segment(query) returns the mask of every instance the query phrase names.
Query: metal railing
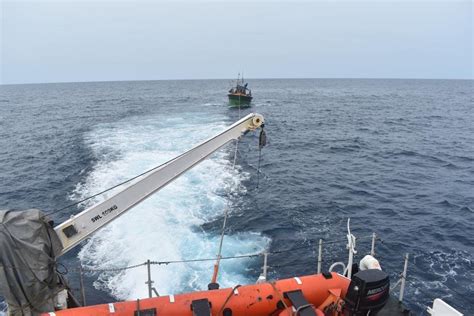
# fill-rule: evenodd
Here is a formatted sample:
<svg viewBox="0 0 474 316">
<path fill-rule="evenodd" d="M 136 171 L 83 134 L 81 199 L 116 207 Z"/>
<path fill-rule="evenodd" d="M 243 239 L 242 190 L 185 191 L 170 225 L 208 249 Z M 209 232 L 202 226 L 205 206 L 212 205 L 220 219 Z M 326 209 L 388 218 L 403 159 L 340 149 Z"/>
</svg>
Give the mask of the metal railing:
<svg viewBox="0 0 474 316">
<path fill-rule="evenodd" d="M 82 300 L 85 306 L 85 294 L 83 278 L 84 272 L 94 272 L 121 271 L 138 268 L 145 265 L 147 269 L 147 279 L 145 283 L 148 289 L 148 295 L 151 299 L 152 295 L 159 296 L 158 292 L 153 285 L 151 265 L 165 265 L 181 263 L 189 263 L 215 261 L 215 258 L 199 258 L 197 259 L 178 260 L 158 261 L 152 261 L 148 259 L 146 262 L 123 267 L 111 268 L 91 268 L 80 266 L 80 270 L 76 271 L 80 273 L 80 288 Z M 267 281 L 268 277 L 268 271 L 270 267 L 268 264 L 268 256 L 272 255 L 285 253 L 303 249 L 314 249 L 314 245 L 305 245 L 289 249 L 273 251 L 265 251 L 258 253 L 221 257 L 221 260 L 238 259 L 263 257 L 263 262 L 262 271 L 256 283 L 262 283 Z M 355 247 L 355 236 L 354 239 L 354 245 L 350 247 L 350 241 L 338 240 L 325 241 L 319 238 L 318 247 L 317 265 L 316 270 L 318 274 L 322 272 L 323 254 L 323 246 L 333 244 L 348 242 L 349 256 L 356 254 Z M 400 275 L 400 279 L 391 287 L 391 291 L 400 286 L 399 301 L 402 302 L 405 288 L 408 263 L 408 254 L 406 254 L 404 260 L 404 267 L 403 271 Z M 371 238 L 371 245 L 369 254 L 374 256 L 376 243 L 378 239 L 376 233 L 370 235 L 361 237 L 360 239 L 366 239 Z M 347 274 L 350 268 L 348 267 L 344 270 L 343 274 Z"/>
</svg>

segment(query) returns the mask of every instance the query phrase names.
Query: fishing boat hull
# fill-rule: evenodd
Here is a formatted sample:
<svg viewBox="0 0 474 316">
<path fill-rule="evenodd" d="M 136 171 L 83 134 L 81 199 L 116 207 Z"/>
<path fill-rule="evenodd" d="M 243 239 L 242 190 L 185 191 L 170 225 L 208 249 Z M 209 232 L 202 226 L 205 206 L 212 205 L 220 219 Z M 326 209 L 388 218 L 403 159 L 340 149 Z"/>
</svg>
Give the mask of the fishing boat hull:
<svg viewBox="0 0 474 316">
<path fill-rule="evenodd" d="M 229 105 L 233 107 L 249 107 L 253 97 L 251 96 L 235 94 L 228 94 L 229 101 Z"/>
</svg>

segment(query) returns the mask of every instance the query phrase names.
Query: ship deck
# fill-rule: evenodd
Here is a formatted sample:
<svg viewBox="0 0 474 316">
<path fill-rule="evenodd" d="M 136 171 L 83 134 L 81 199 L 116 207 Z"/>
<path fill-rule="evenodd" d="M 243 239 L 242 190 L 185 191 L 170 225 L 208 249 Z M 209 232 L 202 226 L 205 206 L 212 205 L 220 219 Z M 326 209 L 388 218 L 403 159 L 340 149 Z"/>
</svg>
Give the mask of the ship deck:
<svg viewBox="0 0 474 316">
<path fill-rule="evenodd" d="M 388 301 L 384 307 L 377 315 L 380 316 L 406 316 L 413 315 L 403 304 L 399 302 L 397 298 L 390 296 L 389 300 Z"/>
</svg>

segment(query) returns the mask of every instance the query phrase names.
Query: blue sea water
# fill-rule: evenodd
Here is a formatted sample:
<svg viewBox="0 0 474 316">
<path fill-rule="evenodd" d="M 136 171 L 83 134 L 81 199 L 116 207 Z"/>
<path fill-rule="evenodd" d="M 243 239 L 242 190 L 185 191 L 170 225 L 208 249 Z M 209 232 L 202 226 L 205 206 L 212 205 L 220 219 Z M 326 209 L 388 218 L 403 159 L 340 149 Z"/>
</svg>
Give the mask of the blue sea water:
<svg viewBox="0 0 474 316">
<path fill-rule="evenodd" d="M 0 208 L 38 208 L 49 212 L 103 190 L 171 158 L 210 136 L 249 112 L 257 112 L 265 115 L 268 144 L 262 151 L 261 172 L 257 189 L 258 133 L 247 134 L 239 144 L 236 170 L 232 168 L 234 145 L 229 145 L 151 198 L 96 234 L 62 259 L 73 287 L 78 288 L 77 267 L 80 261 L 85 267 L 101 269 L 131 265 L 147 260 L 173 260 L 215 257 L 225 208 L 231 208 L 224 248 L 225 255 L 296 249 L 290 252 L 271 255 L 269 261 L 271 278 L 282 278 L 316 272 L 317 240 L 338 241 L 324 245 L 323 269 L 328 269 L 333 261 L 347 261 L 345 247 L 346 221 L 350 216 L 352 232 L 357 238 L 358 260 L 370 250 L 370 239 L 364 238 L 374 232 L 383 240 L 376 243 L 376 255 L 394 283 L 403 267 L 403 255 L 410 253 L 405 304 L 420 315 L 435 297 L 440 297 L 467 314 L 474 310 L 474 272 L 473 265 L 474 241 L 474 126 L 473 81 L 441 80 L 395 80 L 307 79 L 301 80 L 248 80 L 255 97 L 252 108 L 240 111 L 228 108 L 225 94 L 231 84 L 225 80 L 117 82 L 20 85 L 0 85 Z M 85 277 L 88 304 L 147 296 L 146 271 L 143 267 L 119 272 L 90 273 Z M 152 276 L 159 294 L 173 293 L 206 288 L 212 273 L 212 262 L 153 266 Z M 224 260 L 219 281 L 224 286 L 254 282 L 261 271 L 261 259 Z M 55 214 L 53 219 L 59 223 L 95 201 L 91 201 Z"/>
</svg>

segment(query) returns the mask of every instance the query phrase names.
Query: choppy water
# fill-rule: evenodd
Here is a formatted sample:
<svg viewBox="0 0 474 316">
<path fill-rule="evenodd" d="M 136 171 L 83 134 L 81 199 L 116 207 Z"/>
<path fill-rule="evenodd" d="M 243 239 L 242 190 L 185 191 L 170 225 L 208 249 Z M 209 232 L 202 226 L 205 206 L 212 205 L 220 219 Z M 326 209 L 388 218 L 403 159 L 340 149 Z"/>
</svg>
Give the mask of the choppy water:
<svg viewBox="0 0 474 316">
<path fill-rule="evenodd" d="M 353 233 L 361 238 L 375 231 L 383 240 L 376 249 L 384 269 L 395 279 L 402 269 L 404 252 L 410 254 L 406 302 L 418 315 L 436 297 L 441 297 L 467 314 L 474 309 L 474 271 L 472 262 L 474 250 L 474 118 L 473 81 L 414 80 L 249 80 L 255 96 L 253 107 L 240 113 L 259 112 L 265 116 L 269 145 L 263 150 L 260 186 L 256 189 L 257 134 L 247 135 L 240 144 L 236 170 L 232 170 L 233 147 L 229 146 L 106 228 L 64 258 L 73 286 L 77 287 L 77 274 L 73 270 L 80 260 L 89 267 L 104 268 L 130 265 L 147 260 L 171 260 L 215 256 L 225 205 L 233 207 L 223 253 L 229 255 L 297 248 L 294 252 L 270 256 L 270 276 L 279 278 L 314 273 L 316 266 L 315 251 L 300 246 L 316 245 L 319 239 L 343 241 L 325 246 L 323 266 L 326 270 L 335 259 L 346 260 L 345 239 L 346 221 L 349 216 Z M 0 86 L 0 208 L 37 208 L 50 211 L 116 184 L 180 153 L 238 119 L 239 113 L 227 107 L 225 95 L 230 82 L 223 80 L 202 81 L 154 81 Z M 147 296 L 144 268 L 87 276 L 87 298 L 90 303 Z M 205 288 L 210 279 L 212 263 L 153 267 L 152 275 L 159 294 Z M 226 286 L 255 281 L 260 271 L 260 259 L 223 261 L 220 283 Z M 370 240 L 358 240 L 359 258 L 369 250 Z M 85 206 L 55 214 L 58 223 Z"/>
</svg>

